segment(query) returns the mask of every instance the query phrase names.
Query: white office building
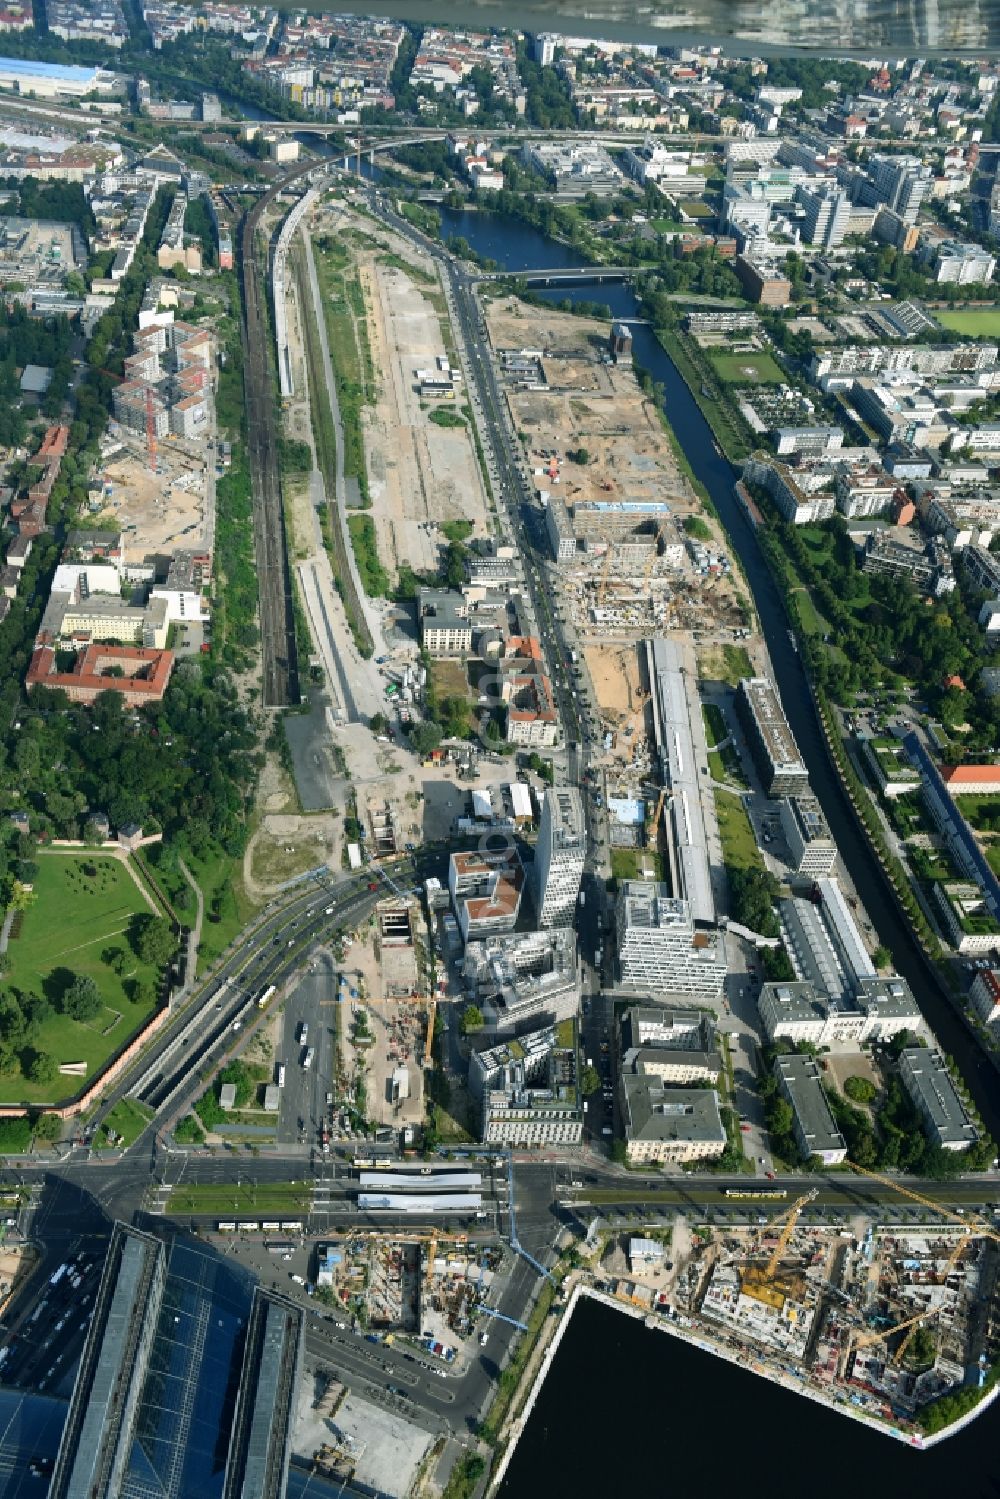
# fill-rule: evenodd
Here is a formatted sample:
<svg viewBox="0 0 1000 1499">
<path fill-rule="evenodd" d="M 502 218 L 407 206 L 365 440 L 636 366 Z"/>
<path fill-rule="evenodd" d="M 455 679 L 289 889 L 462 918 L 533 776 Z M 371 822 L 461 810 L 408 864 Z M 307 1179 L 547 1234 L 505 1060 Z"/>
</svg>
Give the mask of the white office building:
<svg viewBox="0 0 1000 1499">
<path fill-rule="evenodd" d="M 725 958 L 718 932 L 696 925 L 689 902 L 670 896 L 667 885 L 641 881 L 625 881 L 620 885 L 616 909 L 616 928 L 620 983 L 658 993 L 682 993 L 716 999 L 721 994 L 727 970 Z"/>
<path fill-rule="evenodd" d="M 586 831 L 582 798 L 578 788 L 552 787 L 547 790 L 542 807 L 539 834 L 533 869 L 534 893 L 539 925 L 545 928 L 572 924 L 582 876 L 586 849 Z"/>
</svg>

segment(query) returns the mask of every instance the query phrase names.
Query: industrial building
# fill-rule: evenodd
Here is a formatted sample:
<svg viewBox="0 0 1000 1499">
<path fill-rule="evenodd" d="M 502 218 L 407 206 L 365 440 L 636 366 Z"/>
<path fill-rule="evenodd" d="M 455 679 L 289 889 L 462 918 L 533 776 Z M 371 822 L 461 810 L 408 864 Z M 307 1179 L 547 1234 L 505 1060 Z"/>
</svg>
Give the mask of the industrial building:
<svg viewBox="0 0 1000 1499">
<path fill-rule="evenodd" d="M 662 993 L 682 993 L 716 999 L 721 994 L 727 970 L 723 947 L 717 932 L 697 924 L 687 901 L 672 896 L 667 885 L 634 880 L 620 882 L 616 906 L 616 932 L 620 982 L 624 985 Z"/>
<path fill-rule="evenodd" d="M 539 926 L 545 928 L 564 926 L 572 922 L 580 889 L 586 850 L 586 830 L 581 793 L 577 787 L 553 786 L 545 791 L 533 868 L 533 891 Z"/>
<path fill-rule="evenodd" d="M 805 1161 L 816 1155 L 827 1165 L 840 1164 L 847 1156 L 846 1143 L 837 1128 L 823 1088 L 820 1070 L 812 1057 L 797 1054 L 777 1056 L 774 1067 L 781 1091 L 792 1108 L 794 1137 Z"/>
<path fill-rule="evenodd" d="M 49 1491 L 50 1499 L 118 1499 L 129 1463 L 140 1397 L 149 1364 L 166 1277 L 166 1257 L 163 1244 L 152 1236 L 118 1223 L 114 1229 L 81 1359 Z"/>
<path fill-rule="evenodd" d="M 959 1096 L 940 1052 L 925 1047 L 904 1049 L 899 1060 L 900 1080 L 921 1116 L 925 1131 L 933 1143 L 946 1150 L 960 1150 L 975 1142 L 979 1136 Z"/>
<path fill-rule="evenodd" d="M 655 1077 L 630 1073 L 622 1076 L 619 1092 L 627 1158 L 630 1163 L 655 1162 L 681 1163 L 715 1158 L 723 1153 L 726 1145 L 726 1133 L 720 1117 L 718 1096 L 712 1088 L 666 1087 Z"/>
<path fill-rule="evenodd" d="M 766 792 L 770 796 L 802 796 L 808 791 L 808 773 L 787 721 L 775 685 L 766 678 L 741 679 L 736 699 L 737 710 L 745 727 L 752 752 Z"/>
<path fill-rule="evenodd" d="M 544 1022 L 553 1024 L 574 1017 L 579 1009 L 580 988 L 575 931 L 567 926 L 534 932 L 514 933 L 468 942 L 462 972 L 467 992 L 483 1013 L 485 1029 L 498 1035 L 520 1035 Z"/>
<path fill-rule="evenodd" d="M 222 1499 L 283 1499 L 286 1489 L 290 1452 L 290 1436 L 303 1355 L 305 1314 L 297 1305 L 258 1287 L 254 1293 L 225 1477 Z"/>
</svg>

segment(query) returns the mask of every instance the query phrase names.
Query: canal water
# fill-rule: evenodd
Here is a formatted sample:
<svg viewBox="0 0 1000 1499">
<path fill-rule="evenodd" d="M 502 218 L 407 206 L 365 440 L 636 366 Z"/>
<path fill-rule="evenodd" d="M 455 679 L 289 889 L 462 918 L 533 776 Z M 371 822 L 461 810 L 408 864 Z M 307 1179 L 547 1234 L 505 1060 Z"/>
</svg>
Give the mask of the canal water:
<svg viewBox="0 0 1000 1499">
<path fill-rule="evenodd" d="M 889 897 L 863 836 L 858 830 L 840 782 L 831 768 L 798 653 L 791 644 L 783 606 L 751 526 L 733 493 L 734 470 L 714 447 L 711 430 L 679 373 L 648 326 L 633 326 L 633 359 L 664 387 L 666 414 L 698 480 L 705 486 L 721 518 L 750 585 L 787 716 L 809 771 L 812 787 L 835 834 L 843 860 L 881 939 L 893 953 L 897 970 L 907 979 L 944 1050 L 956 1058 L 992 1137 L 1000 1141 L 1000 1078 L 966 1031 L 925 961 L 910 929 Z M 446 238 L 462 236 L 477 253 L 490 257 L 509 271 L 570 268 L 584 263 L 571 247 L 550 241 L 528 225 L 475 211 L 441 209 L 442 231 Z M 607 304 L 614 316 L 628 319 L 642 316 L 632 290 L 626 283 L 551 288 L 541 292 L 549 300 L 587 300 Z"/>
<path fill-rule="evenodd" d="M 501 1499 L 543 1499 L 555 1495 L 702 1499 L 727 1495 L 737 1499 L 843 1499 L 862 1494 L 871 1499 L 996 1499 L 1000 1494 L 1000 1465 L 995 1460 L 999 1410 L 996 1403 L 957 1435 L 922 1453 L 673 1337 L 645 1329 L 640 1321 L 583 1297 L 575 1311 L 501 1487 Z"/>
</svg>

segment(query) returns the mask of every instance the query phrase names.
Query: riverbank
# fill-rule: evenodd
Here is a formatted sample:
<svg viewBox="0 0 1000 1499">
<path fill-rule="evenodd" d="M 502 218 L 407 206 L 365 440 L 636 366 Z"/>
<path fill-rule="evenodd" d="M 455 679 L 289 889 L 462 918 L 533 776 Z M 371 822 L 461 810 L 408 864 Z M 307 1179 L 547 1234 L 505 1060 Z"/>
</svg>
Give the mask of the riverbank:
<svg viewBox="0 0 1000 1499">
<path fill-rule="evenodd" d="M 670 1317 L 657 1315 L 635 1307 L 578 1279 L 574 1284 L 559 1324 L 538 1360 L 529 1390 L 516 1417 L 512 1420 L 505 1449 L 488 1485 L 488 1496 L 499 1494 L 524 1432 L 533 1413 L 549 1373 L 582 1300 L 586 1298 L 633 1319 L 649 1331 L 660 1332 L 805 1398 L 874 1432 L 923 1453 L 949 1438 L 957 1435 L 992 1405 L 1000 1392 L 1000 1386 L 994 1385 L 972 1409 L 941 1431 L 928 1436 L 915 1427 L 889 1421 L 853 1403 L 847 1394 L 832 1395 L 808 1380 L 808 1374 L 795 1375 L 718 1340 L 706 1326 L 686 1327 Z M 525 1368 L 530 1372 L 531 1358 Z"/>
</svg>

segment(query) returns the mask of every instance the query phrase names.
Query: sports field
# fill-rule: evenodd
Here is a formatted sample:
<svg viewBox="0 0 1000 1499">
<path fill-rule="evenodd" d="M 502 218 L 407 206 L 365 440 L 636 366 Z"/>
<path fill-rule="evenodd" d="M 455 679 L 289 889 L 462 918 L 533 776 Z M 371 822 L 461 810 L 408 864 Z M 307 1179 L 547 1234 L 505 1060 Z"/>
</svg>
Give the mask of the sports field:
<svg viewBox="0 0 1000 1499">
<path fill-rule="evenodd" d="M 105 1006 L 92 1021 L 83 1023 L 57 1013 L 43 1023 L 30 1049 L 48 1053 L 59 1063 L 86 1062 L 85 1076 L 61 1075 L 49 1084 L 32 1083 L 16 1071 L 0 1074 L 0 1102 L 53 1102 L 76 1093 L 147 1018 L 156 1004 L 138 1003 L 129 997 L 138 986 L 145 993 L 156 989 L 157 972 L 134 956 L 127 934 L 134 917 L 155 911 L 123 864 L 114 858 L 90 851 L 77 854 L 39 853 L 33 887 L 34 900 L 16 925 L 8 949 L 10 966 L 3 983 L 14 992 L 41 995 L 57 1007 L 62 994 L 75 977 L 90 976 L 96 983 Z M 110 949 L 124 950 L 119 975 L 102 956 Z"/>
<path fill-rule="evenodd" d="M 934 309 L 933 316 L 942 326 L 952 331 L 969 336 L 979 336 L 1000 337 L 1000 309 L 964 310 L 942 310 Z"/>
<path fill-rule="evenodd" d="M 781 384 L 785 377 L 769 353 L 750 353 L 745 355 L 710 353 L 709 357 L 716 374 L 722 382 L 733 385 L 756 384 Z"/>
</svg>

